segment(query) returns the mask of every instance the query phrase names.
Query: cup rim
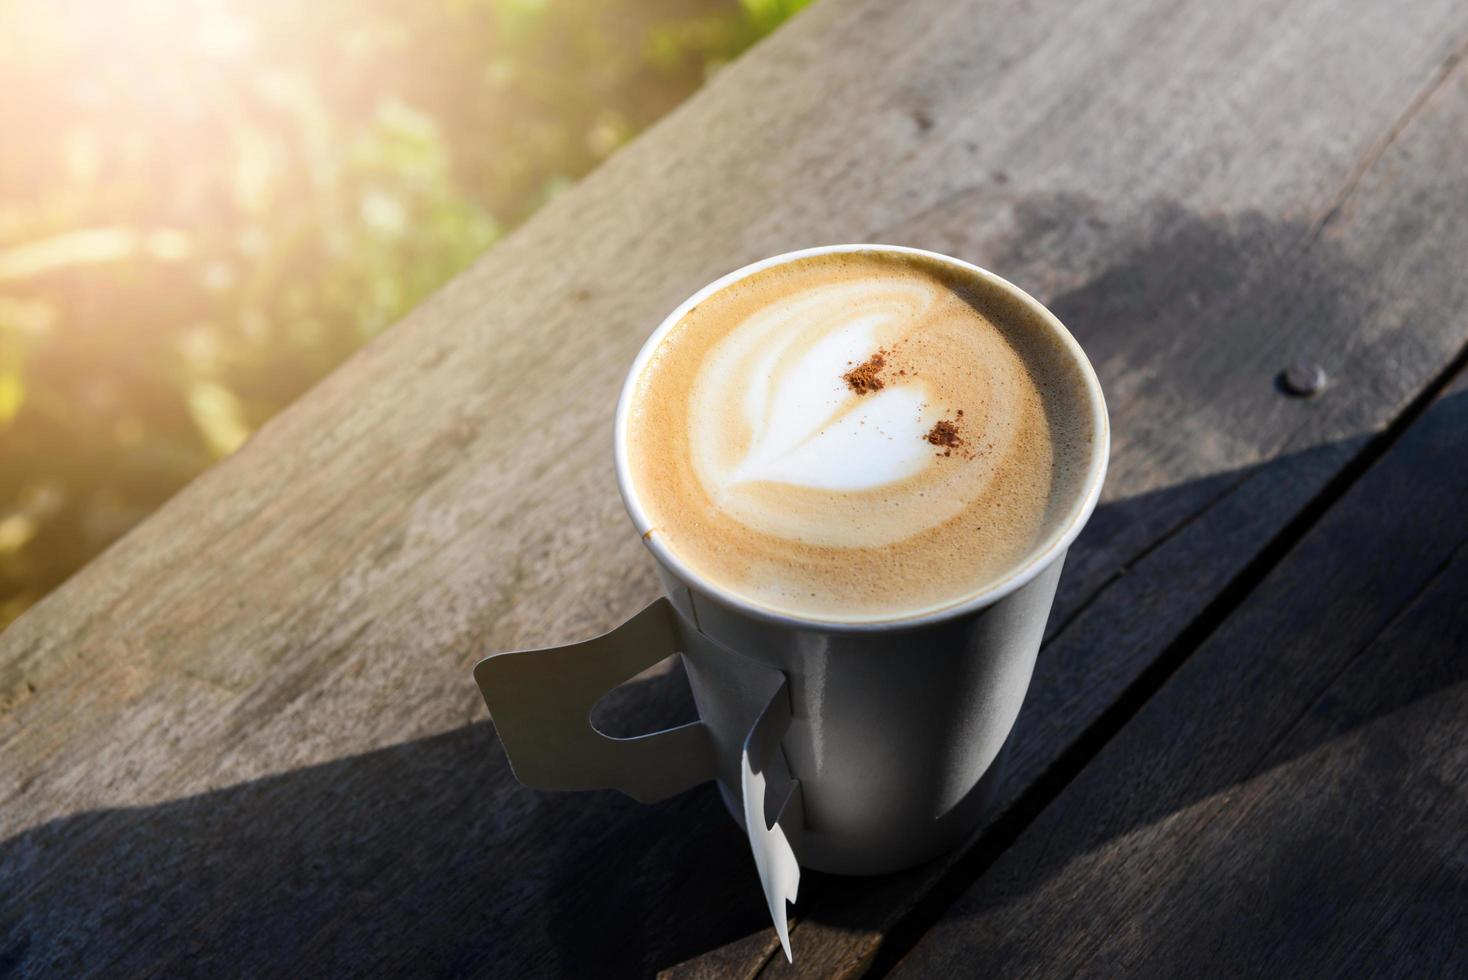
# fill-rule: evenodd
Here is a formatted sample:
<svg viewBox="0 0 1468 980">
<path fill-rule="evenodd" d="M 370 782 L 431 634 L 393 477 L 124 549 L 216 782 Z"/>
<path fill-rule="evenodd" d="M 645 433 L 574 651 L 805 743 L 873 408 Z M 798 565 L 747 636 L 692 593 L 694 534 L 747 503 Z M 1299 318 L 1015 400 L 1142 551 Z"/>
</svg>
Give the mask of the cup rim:
<svg viewBox="0 0 1468 980">
<path fill-rule="evenodd" d="M 1077 341 L 1053 313 L 1021 288 L 982 267 L 938 252 L 907 246 L 872 243 L 852 243 L 810 247 L 782 253 L 745 265 L 705 285 L 677 306 L 647 338 L 632 364 L 622 386 L 614 421 L 614 460 L 619 491 L 636 530 L 654 557 L 683 583 L 752 618 L 787 627 L 858 633 L 926 626 L 956 619 L 991 606 L 1030 582 L 1066 552 L 1090 518 L 1099 498 L 1109 461 L 1110 429 L 1104 396 L 1092 365 Z M 956 268 L 1007 293 L 1031 310 L 1053 333 L 1080 370 L 1092 412 L 1092 453 L 1083 489 L 1061 528 L 1046 546 L 1025 556 L 1010 572 L 986 588 L 941 607 L 912 614 L 864 620 L 832 620 L 801 616 L 760 605 L 697 574 L 658 536 L 649 534 L 652 524 L 637 495 L 627 451 L 628 422 L 636 384 L 662 340 L 691 309 L 715 293 L 762 270 L 809 257 L 863 251 L 917 256 Z"/>
</svg>

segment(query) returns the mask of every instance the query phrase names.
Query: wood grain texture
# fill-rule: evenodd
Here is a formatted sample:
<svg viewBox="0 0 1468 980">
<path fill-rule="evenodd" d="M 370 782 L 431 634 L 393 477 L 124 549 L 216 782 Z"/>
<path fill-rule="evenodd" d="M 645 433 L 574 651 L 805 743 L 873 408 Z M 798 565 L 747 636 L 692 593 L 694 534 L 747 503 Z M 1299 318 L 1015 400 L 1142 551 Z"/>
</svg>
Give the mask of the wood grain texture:
<svg viewBox="0 0 1468 980">
<path fill-rule="evenodd" d="M 616 495 L 610 460 L 611 413 L 622 373 L 659 317 L 705 281 L 761 255 L 825 241 L 883 240 L 939 248 L 998 270 L 1054 306 L 1092 354 L 1113 407 L 1114 462 L 1105 502 L 1072 554 L 1047 653 L 1019 730 L 1011 795 L 1033 780 L 1443 365 L 1465 338 L 1461 75 L 1448 70 L 1468 33 L 1468 9 L 1453 1 L 1365 5 L 1348 18 L 1326 1 L 1176 8 L 1159 0 L 1076 4 L 822 2 L 525 226 L 0 636 L 0 964 L 28 973 L 257 972 L 647 973 L 710 950 L 728 976 L 764 969 L 770 948 L 746 845 L 708 788 L 648 809 L 611 794 L 537 795 L 514 784 L 468 674 L 480 654 L 594 634 L 639 609 L 657 586 Z M 794 939 L 798 965 L 817 974 L 869 962 L 885 930 L 942 873 L 929 867 L 897 881 L 811 887 Z M 1273 373 L 1299 353 L 1321 358 L 1337 384 L 1311 403 L 1286 400 L 1272 390 Z M 621 702 L 630 720 L 636 694 L 674 722 L 690 709 L 675 673 L 647 680 Z"/>
<path fill-rule="evenodd" d="M 1468 967 L 1461 916 L 1468 903 L 1468 728 L 1468 508 L 1468 382 L 1467 375 L 1435 404 L 1259 586 L 1249 598 L 900 964 L 896 976 L 1461 976 Z"/>
</svg>

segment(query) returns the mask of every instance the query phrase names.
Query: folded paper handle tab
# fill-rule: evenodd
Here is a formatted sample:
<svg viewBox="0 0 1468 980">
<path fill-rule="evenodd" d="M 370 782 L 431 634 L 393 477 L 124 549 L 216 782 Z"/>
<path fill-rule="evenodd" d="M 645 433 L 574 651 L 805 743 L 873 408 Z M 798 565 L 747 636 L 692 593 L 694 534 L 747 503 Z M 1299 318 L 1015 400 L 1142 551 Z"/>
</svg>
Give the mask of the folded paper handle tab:
<svg viewBox="0 0 1468 980">
<path fill-rule="evenodd" d="M 803 802 L 799 781 L 792 777 L 781 742 L 792 721 L 787 680 L 783 677 L 745 739 L 741 760 L 741 791 L 746 830 L 771 917 L 788 962 L 793 962 L 788 929 L 787 905 L 796 902 L 801 871 L 795 851 L 803 825 Z"/>
<path fill-rule="evenodd" d="M 672 604 L 663 596 L 609 633 L 582 642 L 551 648 L 493 655 L 476 664 L 474 675 L 517 779 L 530 787 L 553 790 L 618 789 L 644 804 L 658 801 L 715 777 L 713 743 L 701 721 L 634 738 L 614 738 L 595 730 L 590 720 L 591 709 L 603 694 L 678 650 Z"/>
</svg>

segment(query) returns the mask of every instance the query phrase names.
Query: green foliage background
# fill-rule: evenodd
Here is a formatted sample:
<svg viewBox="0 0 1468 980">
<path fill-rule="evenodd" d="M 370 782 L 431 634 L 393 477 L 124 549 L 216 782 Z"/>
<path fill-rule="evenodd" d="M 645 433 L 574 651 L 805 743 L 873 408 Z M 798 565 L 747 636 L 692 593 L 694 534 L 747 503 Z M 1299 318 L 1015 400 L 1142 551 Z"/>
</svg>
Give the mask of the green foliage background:
<svg viewBox="0 0 1468 980">
<path fill-rule="evenodd" d="M 540 206 L 694 90 L 713 71 L 806 4 L 804 0 L 161 0 L 0 0 L 0 412 L 0 628 L 368 340 Z"/>
</svg>

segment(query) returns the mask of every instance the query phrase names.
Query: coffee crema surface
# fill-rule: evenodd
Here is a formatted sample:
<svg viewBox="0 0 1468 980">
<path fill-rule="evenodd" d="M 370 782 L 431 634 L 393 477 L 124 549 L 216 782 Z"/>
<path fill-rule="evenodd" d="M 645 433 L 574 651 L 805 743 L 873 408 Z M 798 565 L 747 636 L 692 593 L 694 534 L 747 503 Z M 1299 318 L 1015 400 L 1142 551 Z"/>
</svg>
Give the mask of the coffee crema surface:
<svg viewBox="0 0 1468 980">
<path fill-rule="evenodd" d="M 826 621 L 873 622 L 917 616 L 962 602 L 1001 580 L 1063 532 L 1080 501 L 1093 451 L 1094 416 L 1082 371 L 1052 327 L 1011 293 L 959 267 L 907 253 L 865 250 L 807 256 L 755 272 L 705 297 L 665 334 L 634 383 L 627 419 L 626 449 L 633 485 L 655 536 L 696 574 L 770 611 Z"/>
</svg>

